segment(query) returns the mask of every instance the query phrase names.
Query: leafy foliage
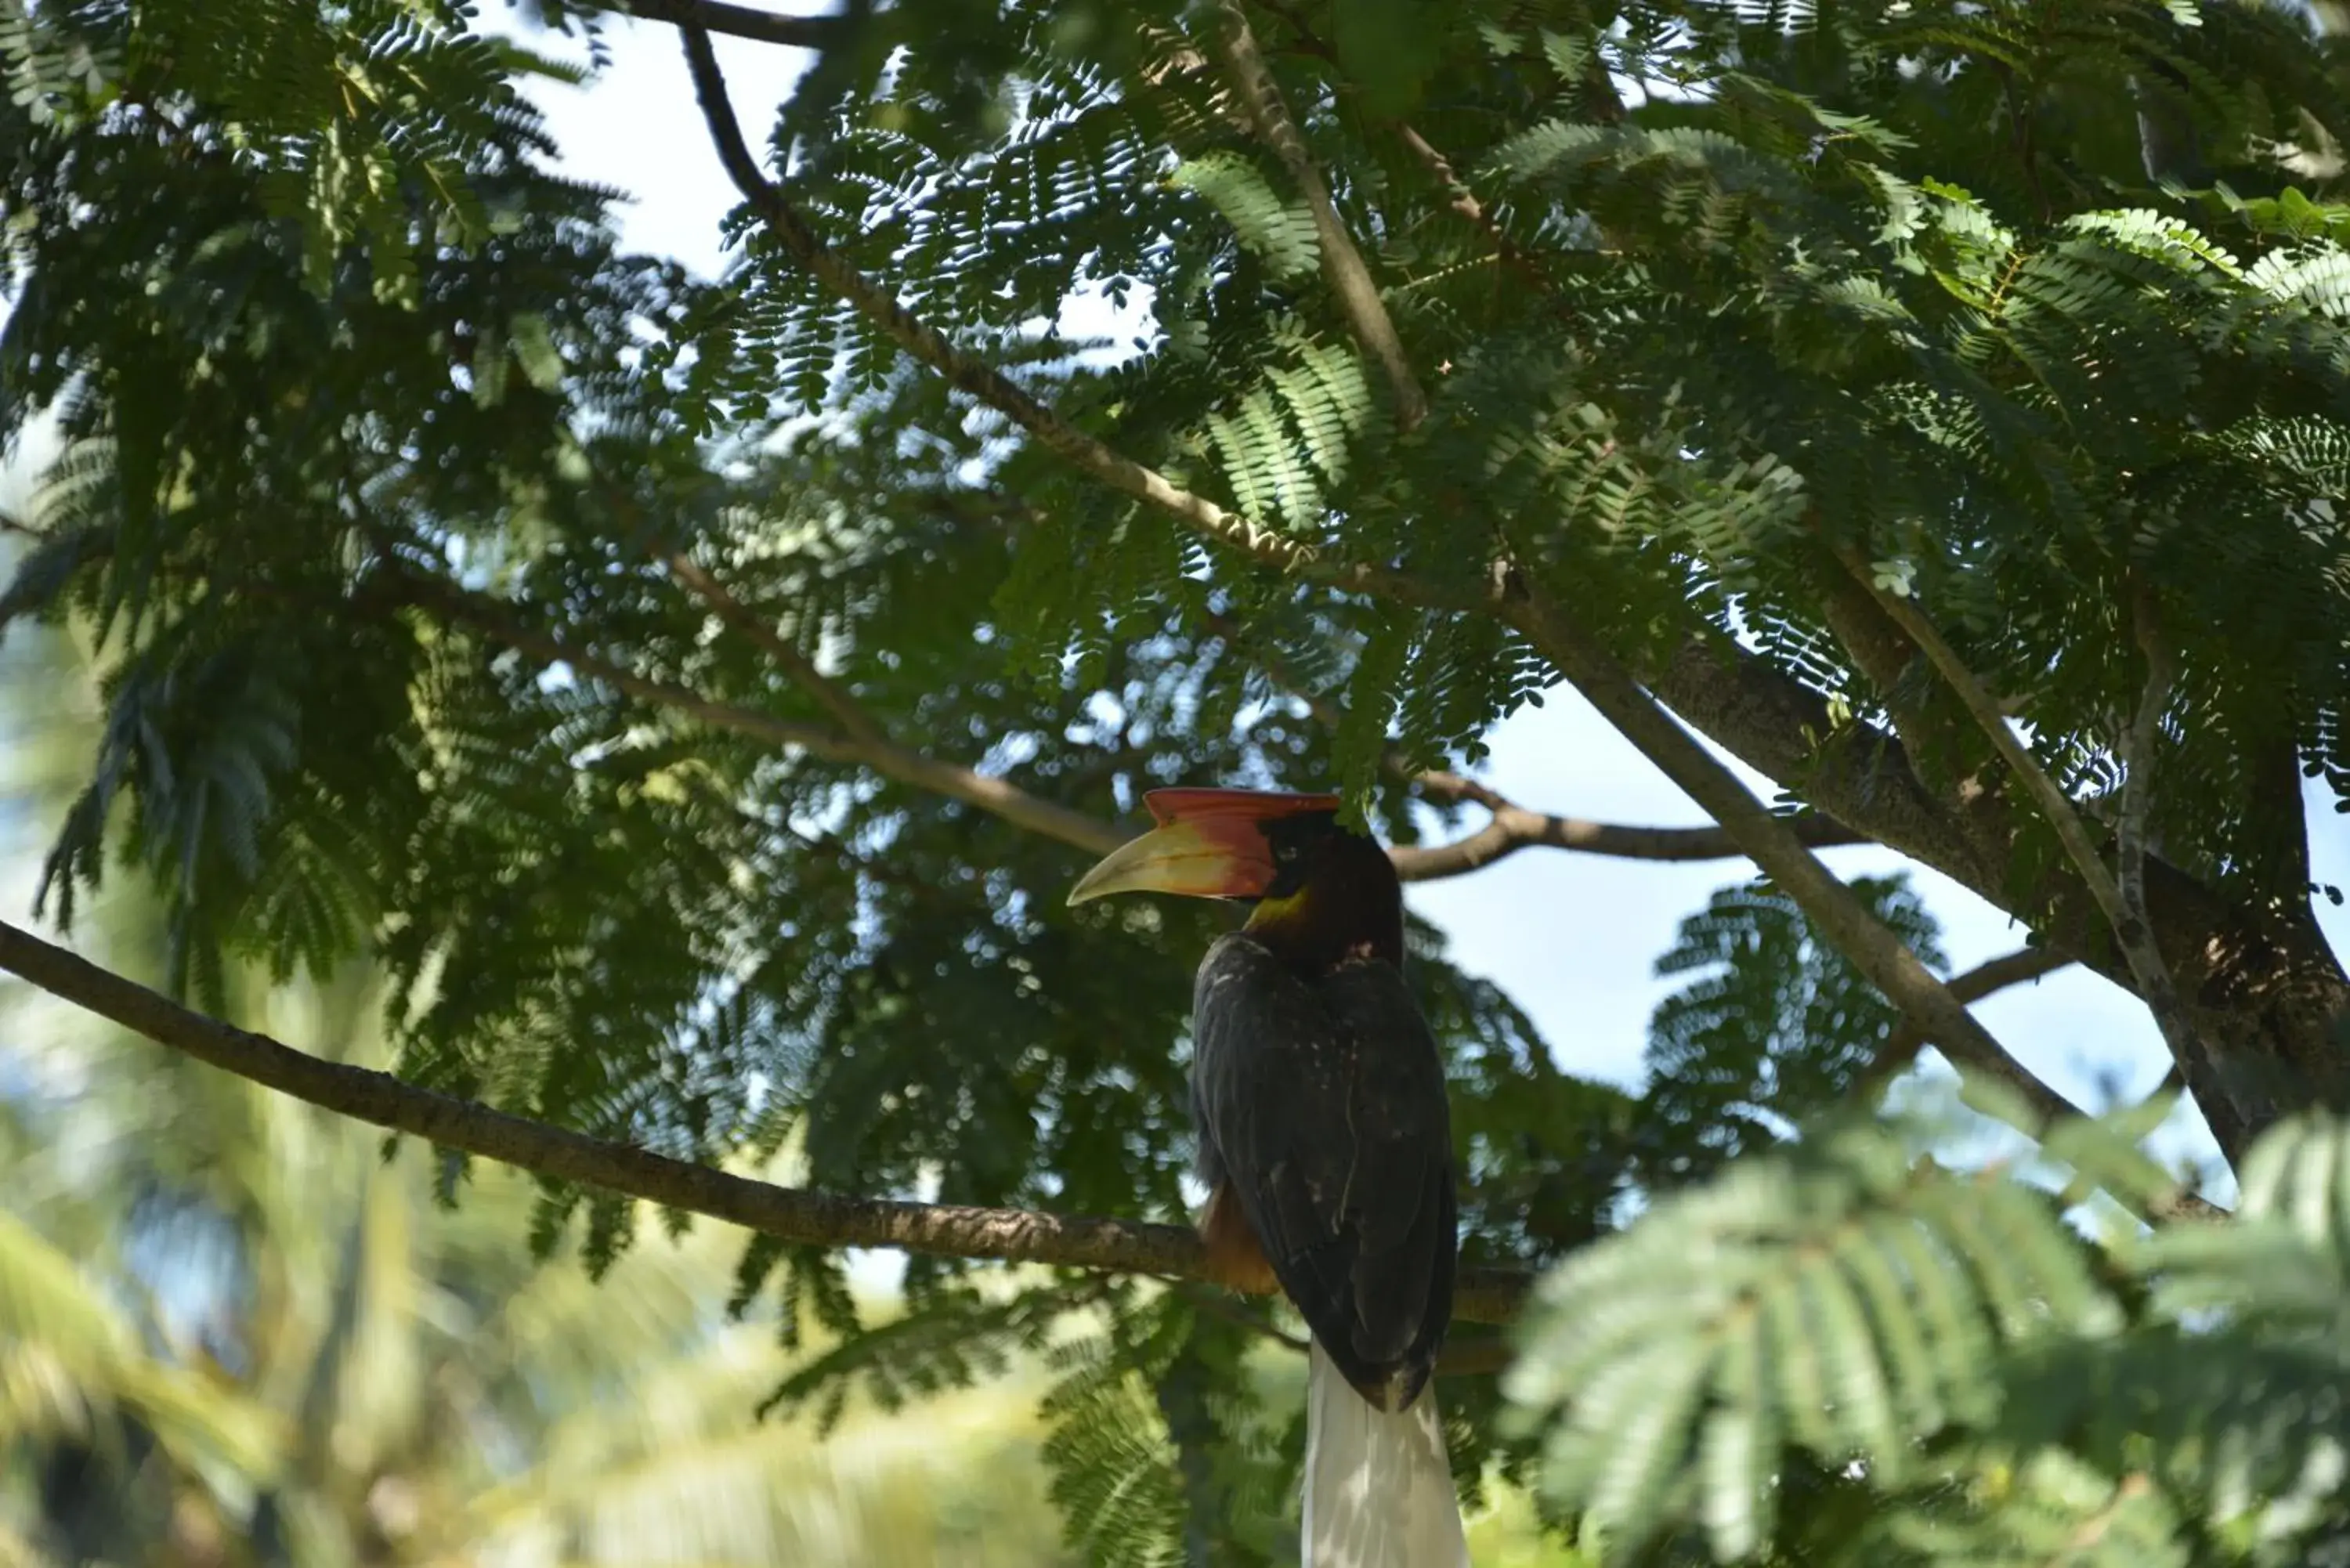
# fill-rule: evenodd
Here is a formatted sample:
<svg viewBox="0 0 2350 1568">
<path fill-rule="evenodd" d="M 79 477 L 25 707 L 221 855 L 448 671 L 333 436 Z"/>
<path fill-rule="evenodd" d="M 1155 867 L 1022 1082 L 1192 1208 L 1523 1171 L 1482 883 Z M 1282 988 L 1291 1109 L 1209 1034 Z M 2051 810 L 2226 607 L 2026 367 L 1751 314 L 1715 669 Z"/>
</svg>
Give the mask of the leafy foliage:
<svg viewBox="0 0 2350 1568">
<path fill-rule="evenodd" d="M 2182 670 L 2161 729 L 2149 823 L 2174 955 L 2226 961 L 2189 989 L 2308 1097 L 2350 1103 L 2331 1023 L 2350 985 L 2310 923 L 2301 773 L 2349 787 L 2350 438 L 2345 46 L 2299 8 L 2244 3 L 1313 0 L 1247 10 L 1430 406 L 1416 423 L 1323 276 L 1323 229 L 1227 94 L 1198 7 L 1055 0 L 857 5 L 765 131 L 788 199 L 837 259 L 1067 424 L 1314 557 L 1283 574 L 1180 533 L 901 352 L 887 321 L 845 304 L 744 210 L 737 267 L 712 282 L 618 247 L 603 193 L 564 179 L 516 82 L 558 67 L 484 36 L 455 4 L 0 0 L 0 436 L 52 414 L 62 435 L 0 617 L 75 624 L 103 647 L 105 728 L 56 837 L 44 894 L 63 919 L 126 861 L 164 892 L 170 981 L 217 1005 L 247 961 L 281 981 L 374 953 L 409 1079 L 691 1159 L 797 1151 L 825 1189 L 1171 1218 L 1185 1210 L 1184 975 L 1221 917 L 1194 908 L 1066 910 L 1079 840 L 1175 781 L 1341 787 L 1373 826 L 1410 840 L 1412 770 L 1477 761 L 1485 732 L 1556 676 L 1505 608 L 1512 585 L 1550 594 L 1653 685 L 1701 662 L 1736 695 L 1684 708 L 1799 795 L 1833 799 L 2094 963 L 2046 832 L 2007 799 L 1985 742 L 1908 648 L 1855 607 L 1840 555 L 1921 602 L 2090 816 L 2108 826 L 2146 618 Z M 2067 1438 L 1993 1465 L 2009 1411 L 1901 1314 L 1950 1313 L 2004 1376 L 2038 1356 L 2133 1354 L 2187 1319 L 2130 1302 L 2027 1197 L 1908 1169 L 1882 1136 L 1851 1130 L 1765 1149 L 1856 1086 L 1892 1019 L 1773 891 L 1721 893 L 1666 961 L 1692 980 L 1658 1017 L 1646 1101 L 1566 1076 L 1516 1007 L 1414 929 L 1414 968 L 1453 1082 L 1471 1261 L 1541 1266 L 1609 1232 L 1624 1199 L 1700 1183 L 1569 1266 L 1563 1293 L 1613 1268 L 1680 1347 L 1645 1367 L 1672 1397 L 1634 1410 L 1606 1365 L 1535 1357 L 1536 1405 L 1597 1386 L 1638 1439 L 1597 1450 L 1575 1414 L 1549 1454 L 1559 1493 L 1621 1541 L 1697 1531 L 1712 1547 L 1981 1556 L 2310 1533 Z M 1231 1325 L 1196 1303 L 1107 1295 L 1121 1320 L 1056 1395 L 1064 1502 L 1105 1560 L 1146 1560 L 1223 1517 L 1244 1560 L 1295 1459 Z M 786 1405 L 930 1397 L 1038 1346 L 1088 1287 L 1059 1278 L 991 1294 L 959 1263 L 917 1264 L 905 1320 L 868 1332 L 828 1255 L 754 1248 L 737 1304 L 773 1295 L 786 1333 L 842 1342 L 785 1388 Z M 1494 1391 L 1468 1380 L 1449 1400 L 1462 1473 L 1528 1463 L 1539 1436 L 1498 1430 Z M 542 1251 L 579 1226 L 598 1271 L 628 1251 L 629 1212 L 556 1187 L 528 1227 Z M 2246 1426 L 2206 1469 L 2270 1485 L 2315 1449 Z M 1083 291 L 1130 307 L 1132 345 L 1073 343 L 1053 323 Z M 1866 894 L 1929 961 L 1931 929 L 1908 893 Z M 1333 588 L 1350 566 L 1410 585 L 1390 599 Z M 1140 1429 L 1143 1388 L 1196 1395 Z M 593 6 L 535 8 L 598 39 Z M 2209 1275 L 2256 1290 L 2250 1251 Z"/>
<path fill-rule="evenodd" d="M 1676 944 L 1657 961 L 1659 976 L 1688 975 L 1682 988 L 1661 1002 L 1651 1020 L 1648 1063 L 1650 1079 L 1641 1107 L 1656 1147 L 1642 1162 L 1642 1179 L 1651 1188 L 1671 1187 L 1714 1173 L 1729 1158 L 1771 1146 L 1814 1109 L 1840 1103 L 1879 1059 L 1899 1016 L 1838 951 L 1822 943 L 1790 899 L 1764 881 L 1718 890 L 1702 911 L 1682 921 Z M 1935 923 L 1902 877 L 1854 879 L 1854 887 L 1929 968 L 1945 969 Z"/>
<path fill-rule="evenodd" d="M 2319 1115 L 2274 1128 L 2249 1160 L 2242 1206 L 2229 1220 L 2087 1241 L 2042 1192 L 1995 1174 L 1959 1175 L 1915 1157 L 1895 1129 L 1852 1124 L 1773 1156 L 1741 1161 L 1703 1185 L 1663 1200 L 1637 1228 L 1586 1250 L 1547 1280 L 1510 1391 L 1529 1416 L 1559 1412 L 1544 1449 L 1544 1483 L 1617 1552 L 1654 1543 L 1715 1558 L 1913 1563 L 2242 1563 L 2330 1561 L 2350 1531 L 2343 1460 L 2350 1364 L 2343 1358 L 2340 1178 L 2350 1125 Z M 1864 1527 L 1839 1536 L 1798 1511 L 1785 1481 L 1806 1469 L 1842 1469 L 1872 1494 Z M 2054 1145 L 2087 1155 L 2126 1149 L 2136 1127 L 2068 1128 Z M 2161 1172 L 2139 1162 L 2137 1194 L 2159 1190 Z"/>
</svg>

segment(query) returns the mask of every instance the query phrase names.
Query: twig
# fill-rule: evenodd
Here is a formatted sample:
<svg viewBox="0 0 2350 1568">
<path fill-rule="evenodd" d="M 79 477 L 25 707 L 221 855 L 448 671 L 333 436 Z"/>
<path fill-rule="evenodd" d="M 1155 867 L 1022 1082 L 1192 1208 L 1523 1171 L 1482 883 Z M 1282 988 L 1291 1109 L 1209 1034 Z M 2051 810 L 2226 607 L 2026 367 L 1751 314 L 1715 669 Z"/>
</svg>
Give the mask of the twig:
<svg viewBox="0 0 2350 1568">
<path fill-rule="evenodd" d="M 1461 177 L 1451 161 L 1440 151 L 1409 121 L 1395 121 L 1392 126 L 1409 149 L 1445 190 L 1452 211 L 1481 230 L 1493 245 L 1500 259 L 1524 275 L 1538 291 L 1555 298 L 1554 281 L 1507 234 Z M 1318 36 L 1295 7 L 1271 0 L 1265 5 L 1296 34 L 1300 52 L 1335 67 L 1339 63 L 1336 51 Z M 1337 91 L 1347 91 L 1347 83 L 1336 83 Z M 1604 83 L 1605 71 L 1597 73 Z"/>
<path fill-rule="evenodd" d="M 1206 1251 L 1191 1228 L 1102 1218 L 851 1198 L 754 1180 L 518 1116 L 413 1085 L 387 1074 L 322 1059 L 188 1009 L 8 923 L 0 921 L 0 970 L 169 1049 L 326 1110 L 561 1181 L 573 1182 L 733 1223 L 795 1243 L 832 1247 L 883 1247 L 947 1257 L 1003 1261 L 1195 1280 L 1205 1274 Z M 1503 1323 L 1514 1315 L 1530 1281 L 1511 1271 L 1466 1270 L 1455 1293 L 1456 1318 Z"/>
<path fill-rule="evenodd" d="M 2158 649 L 2149 653 L 2149 680 L 2130 733 L 2121 747 L 2125 770 L 2121 861 L 2133 884 L 2131 898 L 2099 855 L 2078 810 L 2013 732 L 1986 689 L 1917 605 L 1880 586 L 1864 560 L 1849 547 L 1838 551 L 1845 566 L 1927 656 L 2003 759 L 2054 830 L 2113 931 L 2140 996 L 2151 1011 L 2176 1063 L 2192 1076 L 2208 1054 L 2185 1013 L 2145 909 L 2143 839 L 2147 768 L 2147 751 L 2169 693 L 2169 666 Z M 2224 1144 L 2240 1152 L 2241 1141 L 2222 1122 L 2244 1122 L 2239 1106 L 2206 1105 L 2202 1107 Z M 2140 604 L 2139 634 L 2142 646 L 2151 641 L 2151 605 Z M 2134 788 L 2138 821 L 2130 825 Z"/>
<path fill-rule="evenodd" d="M 1541 293 L 1555 299 L 1558 294 L 1554 281 L 1524 249 L 1515 243 L 1461 178 L 1450 159 L 1428 141 L 1411 124 L 1399 122 L 1395 128 L 1407 147 L 1447 192 L 1450 209 L 1481 231 L 1493 246 L 1498 259 L 1525 278 Z"/>
<path fill-rule="evenodd" d="M 710 607 L 725 622 L 762 647 L 795 684 L 802 688 L 838 722 L 844 731 L 862 742 L 890 745 L 879 723 L 841 685 L 826 676 L 791 642 L 690 557 L 681 552 L 665 557 L 664 566 L 677 581 Z"/>
<path fill-rule="evenodd" d="M 1422 421 L 1428 410 L 1425 397 L 1414 378 L 1395 327 L 1358 249 L 1337 212 L 1328 186 L 1285 109 L 1241 5 L 1233 0 L 1222 4 L 1222 46 L 1228 71 L 1256 134 L 1273 151 L 1305 199 L 1316 230 L 1321 269 L 1358 340 L 1382 368 L 1397 401 L 1399 428 L 1408 432 Z"/>
</svg>

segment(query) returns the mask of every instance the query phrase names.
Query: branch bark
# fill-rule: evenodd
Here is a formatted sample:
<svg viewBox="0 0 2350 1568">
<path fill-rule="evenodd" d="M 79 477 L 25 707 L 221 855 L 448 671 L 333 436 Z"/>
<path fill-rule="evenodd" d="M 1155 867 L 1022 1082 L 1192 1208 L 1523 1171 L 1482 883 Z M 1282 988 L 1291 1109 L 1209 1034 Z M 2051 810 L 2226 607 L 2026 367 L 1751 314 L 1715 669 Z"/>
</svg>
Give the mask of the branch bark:
<svg viewBox="0 0 2350 1568">
<path fill-rule="evenodd" d="M 1426 418 L 1427 400 L 1412 372 L 1391 318 L 1359 250 L 1339 215 L 1328 186 L 1288 113 L 1240 5 L 1227 0 L 1221 8 L 1227 70 L 1259 139 L 1272 150 L 1305 197 L 1316 231 L 1321 271 L 1357 339 L 1381 367 L 1396 400 L 1399 427 L 1408 433 Z"/>
<path fill-rule="evenodd" d="M 164 1047 L 326 1110 L 555 1179 L 585 1185 L 732 1223 L 795 1243 L 831 1247 L 890 1248 L 934 1255 L 1198 1280 L 1206 1277 L 1205 1250 L 1190 1228 L 1104 1218 L 851 1198 L 758 1181 L 564 1129 L 421 1088 L 386 1074 L 322 1059 L 190 1010 L 7 922 L 0 922 L 0 970 Z M 1456 1289 L 1455 1317 L 1500 1324 L 1513 1317 L 1531 1282 L 1514 1271 L 1469 1270 Z"/>
<path fill-rule="evenodd" d="M 2144 832 L 2147 752 L 2169 693 L 2168 664 L 2160 649 L 2152 645 L 2148 606 L 2137 607 L 2140 642 L 2149 647 L 2148 681 L 2123 749 L 2126 773 L 2119 836 L 2120 876 L 2106 867 L 2077 808 L 2018 738 L 1986 688 L 1917 604 L 1881 587 L 1865 561 L 1847 547 L 1838 553 L 1849 574 L 1921 649 L 2006 763 L 2050 826 L 2112 930 L 2142 1000 L 2148 1005 L 2177 1064 L 2204 1094 L 2201 1107 L 2220 1145 L 2232 1161 L 2241 1158 L 2255 1128 L 2271 1119 L 2238 1098 L 2241 1088 L 2224 1074 L 2185 1010 L 2146 910 Z"/>
</svg>

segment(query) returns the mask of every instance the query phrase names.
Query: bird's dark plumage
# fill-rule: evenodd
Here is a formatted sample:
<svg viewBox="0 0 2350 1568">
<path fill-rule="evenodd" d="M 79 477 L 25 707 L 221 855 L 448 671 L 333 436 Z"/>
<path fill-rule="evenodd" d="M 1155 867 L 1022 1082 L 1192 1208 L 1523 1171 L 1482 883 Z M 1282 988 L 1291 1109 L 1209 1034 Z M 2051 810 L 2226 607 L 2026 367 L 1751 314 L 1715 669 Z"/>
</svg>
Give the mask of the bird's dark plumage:
<svg viewBox="0 0 2350 1568">
<path fill-rule="evenodd" d="M 1457 1211 L 1446 1089 L 1438 1047 L 1395 965 L 1383 957 L 1347 956 L 1319 972 L 1303 971 L 1249 933 L 1220 939 L 1205 957 L 1195 982 L 1192 1096 L 1201 1137 L 1201 1176 L 1212 1189 L 1228 1184 L 1279 1281 L 1346 1379 L 1375 1407 L 1393 1410 L 1410 1405 L 1429 1378 L 1449 1323 L 1457 1247 Z"/>
</svg>

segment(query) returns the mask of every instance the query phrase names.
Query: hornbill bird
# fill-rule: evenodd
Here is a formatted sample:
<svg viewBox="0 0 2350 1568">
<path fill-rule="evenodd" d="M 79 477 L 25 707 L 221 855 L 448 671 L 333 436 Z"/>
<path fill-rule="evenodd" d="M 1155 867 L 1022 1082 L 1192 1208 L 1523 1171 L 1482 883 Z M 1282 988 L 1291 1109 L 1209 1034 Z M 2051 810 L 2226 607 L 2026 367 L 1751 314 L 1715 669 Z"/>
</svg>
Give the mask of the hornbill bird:
<svg viewBox="0 0 2350 1568">
<path fill-rule="evenodd" d="M 1448 1327 L 1457 1260 L 1457 1199 L 1446 1088 L 1439 1050 L 1403 980 L 1404 930 L 1400 883 L 1378 842 L 1340 826 L 1337 796 L 1181 787 L 1146 795 L 1157 828 L 1110 854 L 1072 888 L 1071 905 L 1112 893 L 1150 891 L 1243 901 L 1253 906 L 1243 929 L 1212 943 L 1195 978 L 1191 1085 L 1201 1176 L 1211 1194 L 1200 1225 L 1215 1277 L 1238 1288 L 1284 1291 L 1311 1328 L 1302 1561 L 1305 1568 L 1467 1568 L 1465 1543 L 1430 1377 Z"/>
</svg>

